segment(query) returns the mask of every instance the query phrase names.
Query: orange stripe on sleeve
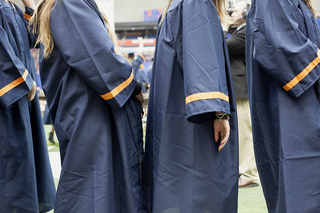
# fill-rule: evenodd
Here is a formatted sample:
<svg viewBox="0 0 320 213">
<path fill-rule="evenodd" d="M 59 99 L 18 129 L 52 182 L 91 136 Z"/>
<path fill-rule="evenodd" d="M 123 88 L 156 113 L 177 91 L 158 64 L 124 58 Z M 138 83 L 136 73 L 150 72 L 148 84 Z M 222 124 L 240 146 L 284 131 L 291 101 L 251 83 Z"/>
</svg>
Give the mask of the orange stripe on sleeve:
<svg viewBox="0 0 320 213">
<path fill-rule="evenodd" d="M 309 74 L 320 62 L 320 50 L 318 50 L 318 57 L 313 61 L 300 73 L 287 84 L 283 87 L 287 92 L 295 86 Z"/>
<path fill-rule="evenodd" d="M 132 82 L 134 74 L 133 70 L 129 78 L 125 81 L 119 85 L 111 91 L 103 95 L 100 96 L 105 100 L 108 100 L 114 98 L 116 96 Z"/>
<path fill-rule="evenodd" d="M 24 18 L 29 21 L 30 21 L 30 20 L 32 16 L 25 13 L 24 14 Z"/>
<path fill-rule="evenodd" d="M 146 60 L 146 59 L 143 54 L 139 53 L 136 54 L 139 55 L 145 62 Z"/>
<path fill-rule="evenodd" d="M 22 77 L 19 78 L 2 88 L 0 90 L 0 97 L 1 97 L 8 92 L 17 86 L 24 82 L 28 74 L 28 72 L 26 69 Z"/>
<path fill-rule="evenodd" d="M 189 103 L 200 100 L 209 99 L 221 99 L 225 101 L 229 102 L 229 97 L 226 95 L 220 92 L 206 92 L 204 93 L 199 93 L 193 94 L 187 97 L 186 96 L 185 102 L 186 100 L 186 106 Z"/>
</svg>

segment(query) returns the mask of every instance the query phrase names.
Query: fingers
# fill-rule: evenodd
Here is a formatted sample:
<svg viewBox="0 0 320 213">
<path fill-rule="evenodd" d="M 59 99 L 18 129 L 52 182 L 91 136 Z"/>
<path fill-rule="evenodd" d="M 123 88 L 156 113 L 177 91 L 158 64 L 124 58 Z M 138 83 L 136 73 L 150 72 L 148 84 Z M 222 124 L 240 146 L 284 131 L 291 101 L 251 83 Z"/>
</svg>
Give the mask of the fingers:
<svg viewBox="0 0 320 213">
<path fill-rule="evenodd" d="M 219 138 L 219 131 L 215 130 L 214 131 L 215 142 L 218 142 Z"/>
<path fill-rule="evenodd" d="M 32 101 L 34 99 L 35 95 L 34 93 L 29 92 L 27 95 L 27 101 Z"/>
<path fill-rule="evenodd" d="M 230 129 L 229 122 L 228 120 L 223 120 L 219 121 L 218 119 L 215 119 L 214 124 L 214 133 L 215 141 L 217 142 L 219 139 L 219 135 L 221 140 L 219 147 L 218 146 L 218 151 L 221 151 L 223 149 L 227 142 L 229 138 L 230 133 Z"/>
<path fill-rule="evenodd" d="M 221 151 L 223 149 L 227 142 L 229 138 L 230 133 L 227 129 L 222 135 L 221 133 L 221 142 L 219 148 L 218 146 L 218 151 Z"/>
<path fill-rule="evenodd" d="M 220 125 L 221 125 L 217 119 L 215 119 L 213 124 L 214 134 L 215 142 L 218 142 L 221 129 L 220 131 L 221 128 Z"/>
</svg>

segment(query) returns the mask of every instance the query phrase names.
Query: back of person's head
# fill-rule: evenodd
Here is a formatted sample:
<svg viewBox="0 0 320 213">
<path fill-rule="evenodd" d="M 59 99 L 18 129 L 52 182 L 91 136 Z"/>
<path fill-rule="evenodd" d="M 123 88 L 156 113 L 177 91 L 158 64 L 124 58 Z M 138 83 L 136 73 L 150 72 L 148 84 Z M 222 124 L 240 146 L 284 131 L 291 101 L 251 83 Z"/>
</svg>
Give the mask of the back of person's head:
<svg viewBox="0 0 320 213">
<path fill-rule="evenodd" d="M 239 1 L 235 6 L 233 11 L 231 15 L 232 20 L 237 27 L 242 24 L 246 22 L 246 18 L 250 5 L 248 5 L 246 1 Z"/>
</svg>

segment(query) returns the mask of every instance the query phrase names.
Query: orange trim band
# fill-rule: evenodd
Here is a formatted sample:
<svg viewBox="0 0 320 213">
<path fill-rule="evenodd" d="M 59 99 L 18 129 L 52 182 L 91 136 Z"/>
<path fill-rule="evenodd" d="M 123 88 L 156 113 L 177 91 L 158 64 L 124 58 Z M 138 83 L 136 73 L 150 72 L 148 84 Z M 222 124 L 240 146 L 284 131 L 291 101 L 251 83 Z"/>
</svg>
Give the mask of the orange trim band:
<svg viewBox="0 0 320 213">
<path fill-rule="evenodd" d="M 24 82 L 28 74 L 28 72 L 26 69 L 22 77 L 19 78 L 7 85 L 1 89 L 0 90 L 0 97 L 2 96 L 11 90 L 19 85 Z"/>
<path fill-rule="evenodd" d="M 115 97 L 116 96 L 132 82 L 134 74 L 133 70 L 129 78 L 125 81 L 119 85 L 111 91 L 103 95 L 100 96 L 105 100 L 109 100 Z"/>
<path fill-rule="evenodd" d="M 30 20 L 32 16 L 25 13 L 24 14 L 24 18 L 29 21 L 30 21 Z"/>
<path fill-rule="evenodd" d="M 186 106 L 189 103 L 200 100 L 209 99 L 221 99 L 225 101 L 229 102 L 229 97 L 226 95 L 220 92 L 206 92 L 204 93 L 199 93 L 191 95 L 187 97 L 186 96 L 185 102 L 186 100 Z"/>
<path fill-rule="evenodd" d="M 287 84 L 283 87 L 287 92 L 295 86 L 309 74 L 320 62 L 320 50 L 318 50 L 318 57 L 313 61 L 299 74 Z"/>
<path fill-rule="evenodd" d="M 139 53 L 136 54 L 139 55 L 145 62 L 146 60 L 143 54 Z"/>
</svg>

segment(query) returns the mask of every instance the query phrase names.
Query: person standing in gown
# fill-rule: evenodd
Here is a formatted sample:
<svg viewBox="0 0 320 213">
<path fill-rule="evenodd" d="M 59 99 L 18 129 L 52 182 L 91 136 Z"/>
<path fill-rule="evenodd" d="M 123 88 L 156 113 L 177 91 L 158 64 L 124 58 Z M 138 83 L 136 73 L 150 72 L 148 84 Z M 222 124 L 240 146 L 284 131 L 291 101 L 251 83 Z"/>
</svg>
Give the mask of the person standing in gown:
<svg viewBox="0 0 320 213">
<path fill-rule="evenodd" d="M 118 213 L 123 212 L 142 213 L 146 212 L 144 197 L 141 182 L 141 163 L 143 155 L 142 125 L 140 111 L 140 104 L 143 100 L 141 85 L 137 83 L 136 78 L 129 64 L 117 49 L 117 37 L 110 28 L 106 17 L 99 9 L 94 0 L 45 0 L 40 2 L 32 23 L 41 44 L 40 69 L 41 79 L 56 132 L 60 147 L 62 168 L 55 205 L 55 212 L 99 213 L 103 212 Z"/>
<path fill-rule="evenodd" d="M 309 213 L 320 212 L 320 95 L 320 30 L 315 18 L 315 11 L 312 6 L 311 0 L 253 0 L 251 8 L 247 17 L 246 40 L 249 96 L 252 120 L 254 147 L 257 165 L 269 213 Z"/>
<path fill-rule="evenodd" d="M 10 1 L 0 0 L 0 126 L 0 212 L 11 213 L 33 213 L 46 212 L 52 209 L 55 198 L 55 187 L 49 160 L 39 101 L 36 91 L 36 75 L 35 66 L 31 54 L 30 49 L 34 44 L 33 36 L 27 32 L 27 27 L 29 20 L 33 13 L 35 6 L 33 0 L 22 0 L 26 9 L 24 14 L 19 7 Z"/>
<path fill-rule="evenodd" d="M 146 141 L 146 156 L 145 161 L 148 174 L 146 188 L 149 192 L 149 211 L 155 213 L 205 213 L 237 213 L 238 181 L 238 152 L 237 119 L 234 93 L 228 53 L 221 22 L 229 22 L 224 5 L 224 1 L 217 0 L 170 0 L 159 21 L 148 109 Z"/>
<path fill-rule="evenodd" d="M 239 187 L 247 187 L 258 186 L 259 180 L 255 159 L 254 152 L 252 134 L 252 130 L 251 119 L 248 95 L 247 77 L 246 70 L 245 40 L 246 22 L 246 16 L 250 6 L 246 1 L 241 1 L 236 4 L 231 17 L 234 22 L 234 24 L 237 28 L 228 39 L 226 39 L 229 54 L 235 93 L 238 119 L 239 139 Z"/>
</svg>

